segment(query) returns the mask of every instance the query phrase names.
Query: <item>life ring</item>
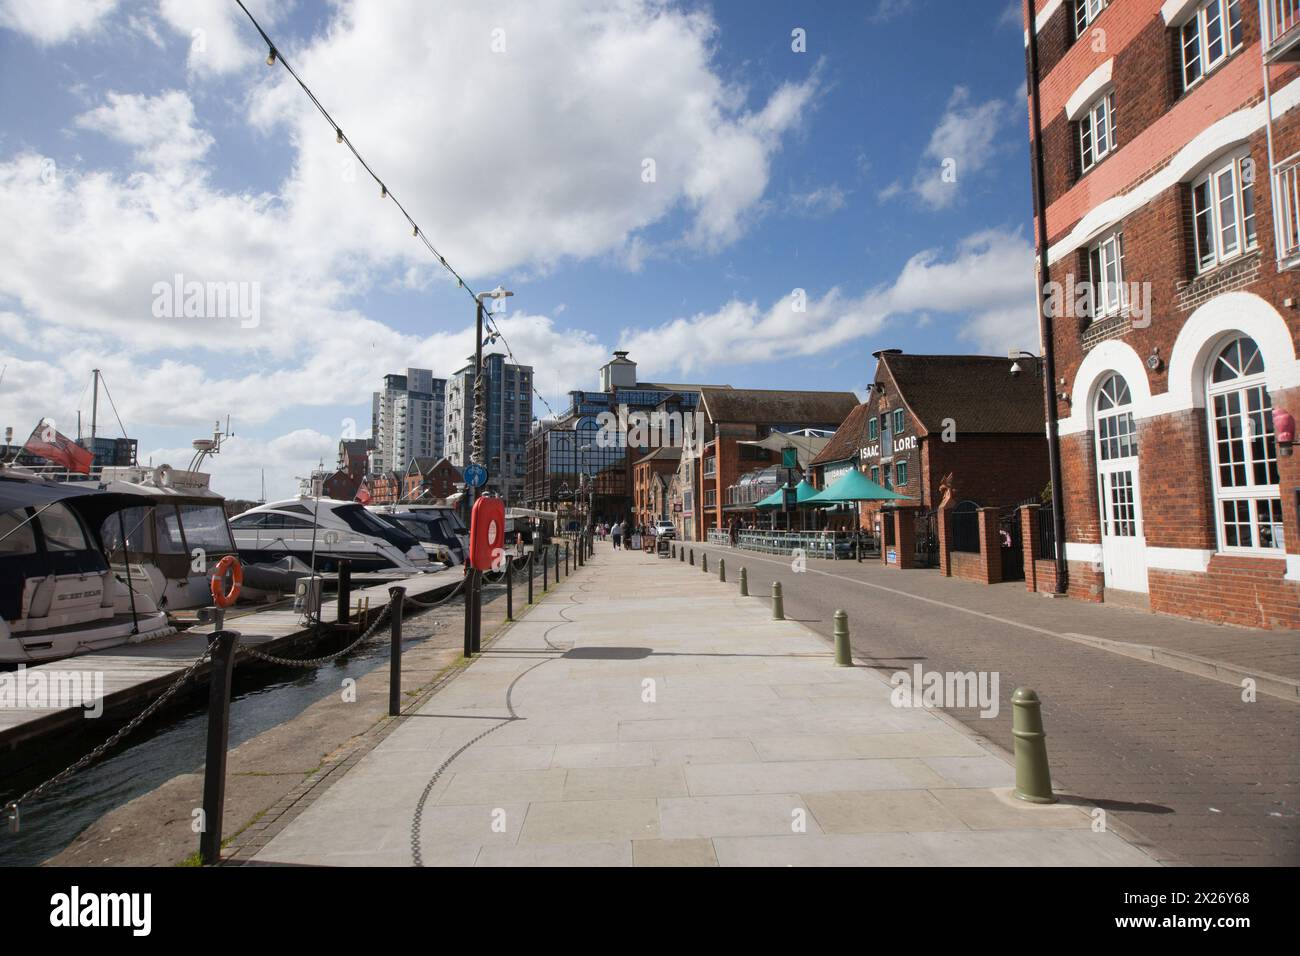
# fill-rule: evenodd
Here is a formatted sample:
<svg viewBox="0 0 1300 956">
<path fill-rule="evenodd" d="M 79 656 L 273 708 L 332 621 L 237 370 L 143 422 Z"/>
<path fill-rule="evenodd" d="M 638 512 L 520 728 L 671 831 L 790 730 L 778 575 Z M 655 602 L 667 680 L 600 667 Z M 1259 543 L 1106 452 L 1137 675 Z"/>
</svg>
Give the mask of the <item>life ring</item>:
<svg viewBox="0 0 1300 956">
<path fill-rule="evenodd" d="M 242 585 L 243 577 L 242 565 L 234 555 L 225 555 L 217 564 L 211 579 L 211 591 L 214 602 L 219 607 L 225 608 L 234 605 L 238 599 Z M 231 589 L 227 593 L 224 589 L 224 578 L 228 570 L 231 575 Z"/>
<path fill-rule="evenodd" d="M 170 465 L 162 464 L 153 469 L 152 476 L 154 486 L 161 489 L 170 488 L 172 484 L 172 469 Z"/>
</svg>

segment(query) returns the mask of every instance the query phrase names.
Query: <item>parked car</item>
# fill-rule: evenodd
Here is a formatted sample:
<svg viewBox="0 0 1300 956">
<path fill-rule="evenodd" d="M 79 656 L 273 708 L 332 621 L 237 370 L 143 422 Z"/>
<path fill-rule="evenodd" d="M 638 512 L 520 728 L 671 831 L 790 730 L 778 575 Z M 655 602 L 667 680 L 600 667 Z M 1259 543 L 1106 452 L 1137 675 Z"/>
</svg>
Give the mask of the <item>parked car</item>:
<svg viewBox="0 0 1300 956">
<path fill-rule="evenodd" d="M 675 538 L 675 528 L 672 522 L 667 520 L 661 520 L 654 523 L 652 530 L 656 537 Z"/>
</svg>

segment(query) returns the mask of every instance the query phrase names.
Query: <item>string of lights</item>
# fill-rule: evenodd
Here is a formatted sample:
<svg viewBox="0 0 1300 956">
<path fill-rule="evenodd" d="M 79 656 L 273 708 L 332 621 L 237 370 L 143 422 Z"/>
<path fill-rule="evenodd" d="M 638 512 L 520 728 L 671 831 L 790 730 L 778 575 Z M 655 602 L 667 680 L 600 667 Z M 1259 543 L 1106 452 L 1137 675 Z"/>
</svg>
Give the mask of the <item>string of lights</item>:
<svg viewBox="0 0 1300 956">
<path fill-rule="evenodd" d="M 436 247 L 422 228 L 392 192 L 384 181 L 367 162 L 342 128 L 288 61 L 281 50 L 267 33 L 242 0 L 234 0 L 268 48 L 266 63 L 272 67 L 278 62 L 289 74 L 334 131 L 337 143 L 346 147 L 360 165 L 379 187 L 381 199 L 391 200 L 411 227 L 413 236 L 419 240 L 457 282 L 458 288 L 466 291 L 478 307 L 480 303 L 479 295 Z M 504 334 L 491 318 L 491 311 L 484 307 L 485 323 L 491 335 L 486 345 L 498 339 L 505 348 L 512 364 L 519 364 Z M 555 412 L 534 384 L 530 388 L 554 418 Z M 476 380 L 482 376 L 476 373 Z"/>
</svg>

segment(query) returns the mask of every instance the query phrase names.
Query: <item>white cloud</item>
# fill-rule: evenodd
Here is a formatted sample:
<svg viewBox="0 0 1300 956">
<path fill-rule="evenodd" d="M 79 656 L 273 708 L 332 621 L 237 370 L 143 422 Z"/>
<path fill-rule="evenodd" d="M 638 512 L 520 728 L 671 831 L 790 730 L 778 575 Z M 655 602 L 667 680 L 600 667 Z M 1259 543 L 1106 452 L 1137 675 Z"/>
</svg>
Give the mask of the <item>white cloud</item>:
<svg viewBox="0 0 1300 956">
<path fill-rule="evenodd" d="M 724 80 L 713 68 L 716 26 L 705 13 L 685 13 L 653 0 L 557 0 L 544 6 L 516 0 L 495 4 L 431 5 L 413 0 L 343 5 L 332 27 L 290 58 L 347 134 L 441 248 L 468 274 L 496 274 L 518 267 L 548 269 L 563 261 L 623 253 L 642 231 L 677 212 L 687 219 L 682 238 L 698 247 L 715 248 L 737 239 L 768 186 L 770 158 L 812 103 L 817 80 L 782 85 L 756 108 L 747 107 L 748 91 Z M 300 151 L 285 194 L 306 228 L 384 257 L 419 255 L 395 211 L 377 215 L 378 191 L 363 173 L 352 184 L 342 180 L 348 156 L 290 78 L 269 70 L 254 99 L 253 117 L 269 135 L 287 135 Z M 644 160 L 654 161 L 654 181 L 643 182 Z M 496 29 L 505 52 L 491 52 Z"/>
<path fill-rule="evenodd" d="M 246 16 L 232 0 L 160 0 L 159 11 L 168 26 L 189 42 L 187 68 L 196 75 L 221 75 L 255 67 L 267 54 Z M 263 0 L 253 9 L 265 29 L 274 26 L 287 6 L 285 0 Z"/>
<path fill-rule="evenodd" d="M 827 216 L 844 208 L 847 204 L 847 192 L 836 184 L 814 188 L 808 192 L 792 194 L 789 198 L 788 208 L 797 215 L 815 218 Z"/>
<path fill-rule="evenodd" d="M 141 164 L 159 167 L 182 166 L 199 161 L 213 143 L 212 136 L 197 127 L 193 105 L 187 94 L 180 91 L 171 91 L 155 97 L 108 92 L 105 104 L 76 117 L 76 123 L 80 128 L 96 131 L 134 147 L 136 161 Z"/>
<path fill-rule="evenodd" d="M 0 26 L 26 35 L 43 45 L 54 45 L 91 32 L 116 6 L 118 0 L 0 0 Z"/>
<path fill-rule="evenodd" d="M 288 410 L 350 405 L 364 410 L 380 376 L 405 362 L 450 373 L 470 351 L 472 311 L 433 335 L 405 335 L 356 311 L 350 304 L 376 286 L 421 289 L 445 276 L 364 176 L 344 177 L 344 150 L 280 67 L 268 70 L 250 27 L 231 17 L 232 4 L 160 2 L 160 21 L 182 36 L 203 28 L 207 61 L 191 45 L 189 66 L 196 75 L 249 69 L 250 116 L 294 158 L 287 180 L 263 192 L 216 185 L 206 164 L 214 142 L 186 92 L 110 93 L 72 121 L 73 134 L 110 137 L 133 150 L 131 168 L 55 167 L 49 158 L 27 151 L 0 160 L 0 302 L 0 361 L 11 364 L 3 385 L 5 412 L 17 422 L 69 413 L 92 368 L 103 368 L 130 432 L 168 426 L 201 426 L 229 414 L 244 425 L 267 426 Z M 305 50 L 285 52 L 458 269 L 470 277 L 545 270 L 568 258 L 604 258 L 634 267 L 685 242 L 712 249 L 735 239 L 764 200 L 771 157 L 813 102 L 817 80 L 785 85 L 750 107 L 748 91 L 722 78 L 712 64 L 716 28 L 706 13 L 683 13 L 653 0 L 560 0 L 543 10 L 529 3 L 433 5 L 407 0 L 382 4 L 345 3 Z M 517 356 L 563 388 L 589 379 L 608 352 L 591 334 L 560 327 L 546 316 L 517 313 L 499 320 Z M 242 329 L 239 317 L 155 318 L 155 289 L 180 277 L 184 282 L 235 283 L 258 292 L 260 324 Z M 641 233 L 678 214 L 681 237 L 666 249 Z M 490 53 L 491 30 L 505 29 L 507 53 Z M 642 158 L 656 159 L 656 182 L 641 182 Z"/>
<path fill-rule="evenodd" d="M 1009 0 L 998 20 L 998 27 L 1013 28 L 1021 32 L 1024 26 L 1023 15 L 1023 6 L 1020 0 Z"/>
<path fill-rule="evenodd" d="M 995 98 L 975 103 L 968 88 L 956 86 L 926 146 L 911 185 L 911 191 L 932 209 L 944 209 L 955 203 L 968 182 L 988 167 L 997 154 L 1001 129 L 1015 113 L 1005 100 Z M 901 194 L 902 189 L 891 186 L 878 195 L 885 200 Z"/>
<path fill-rule="evenodd" d="M 915 8 L 915 0 L 878 0 L 875 10 L 868 18 L 874 22 L 887 22 L 909 13 Z"/>
<path fill-rule="evenodd" d="M 704 365 L 770 361 L 779 358 L 824 354 L 879 331 L 892 317 L 923 316 L 928 325 L 934 313 L 960 317 L 959 336 L 985 352 L 1002 353 L 1011 345 L 1034 340 L 1036 325 L 1032 246 L 1019 234 L 990 229 L 965 238 L 948 258 L 931 249 L 912 256 L 891 285 L 870 290 L 859 297 L 846 297 L 837 287 L 816 298 L 808 297 L 805 312 L 794 312 L 792 297 L 786 295 L 763 310 L 756 302 L 730 301 L 716 311 L 678 319 L 647 330 L 624 333 L 620 347 L 632 351 L 644 369 L 654 374 L 672 370 L 688 373 Z"/>
</svg>

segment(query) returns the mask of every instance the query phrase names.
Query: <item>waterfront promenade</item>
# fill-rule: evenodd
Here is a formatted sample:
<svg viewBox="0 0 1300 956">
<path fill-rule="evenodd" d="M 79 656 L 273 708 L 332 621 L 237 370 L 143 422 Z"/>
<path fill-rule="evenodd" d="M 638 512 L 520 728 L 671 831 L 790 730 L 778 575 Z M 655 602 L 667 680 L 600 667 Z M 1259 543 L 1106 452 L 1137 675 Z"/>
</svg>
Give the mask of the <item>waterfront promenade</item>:
<svg viewBox="0 0 1300 956">
<path fill-rule="evenodd" d="M 933 711 L 894 707 L 885 677 L 868 667 L 836 668 L 829 644 L 798 621 L 773 621 L 768 601 L 738 596 L 737 585 L 684 563 L 598 546 L 597 555 L 498 636 L 466 671 L 420 705 L 296 816 L 286 813 L 262 830 L 242 858 L 261 864 L 381 865 L 1153 865 L 1151 856 L 1109 828 L 1098 833 L 1086 805 L 1035 806 L 1011 799 L 1012 768 L 959 722 Z M 1004 709 L 1012 687 L 1001 688 Z"/>
</svg>

